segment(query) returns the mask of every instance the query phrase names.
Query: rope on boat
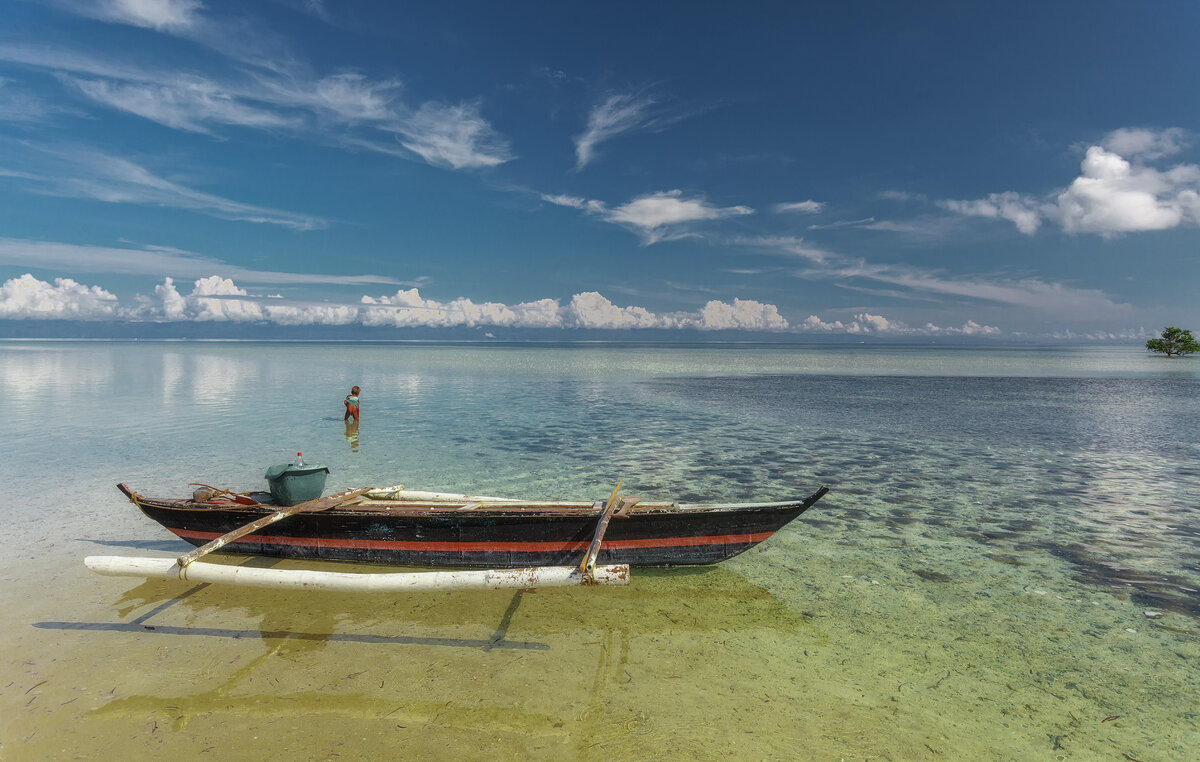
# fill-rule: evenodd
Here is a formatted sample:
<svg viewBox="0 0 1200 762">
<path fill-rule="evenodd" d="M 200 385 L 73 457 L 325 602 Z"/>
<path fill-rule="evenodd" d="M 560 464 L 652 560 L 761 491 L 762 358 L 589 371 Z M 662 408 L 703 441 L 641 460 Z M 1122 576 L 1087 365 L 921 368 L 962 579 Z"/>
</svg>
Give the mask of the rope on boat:
<svg viewBox="0 0 1200 762">
<path fill-rule="evenodd" d="M 189 483 L 188 486 L 194 486 L 203 487 L 212 491 L 213 494 L 204 499 L 203 502 L 209 502 L 222 495 L 229 495 L 234 503 L 244 505 L 259 505 L 259 502 L 250 497 L 251 492 L 236 492 L 230 489 L 220 488 L 201 483 Z M 195 499 L 195 493 L 193 493 L 193 499 Z"/>
</svg>

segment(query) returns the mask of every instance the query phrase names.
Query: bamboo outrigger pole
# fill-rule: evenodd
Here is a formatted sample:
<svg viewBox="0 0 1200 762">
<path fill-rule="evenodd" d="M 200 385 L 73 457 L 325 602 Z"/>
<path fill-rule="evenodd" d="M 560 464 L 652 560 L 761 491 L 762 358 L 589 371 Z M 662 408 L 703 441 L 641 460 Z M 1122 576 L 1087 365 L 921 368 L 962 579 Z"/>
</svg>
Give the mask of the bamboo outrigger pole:
<svg viewBox="0 0 1200 762">
<path fill-rule="evenodd" d="M 361 592 L 412 592 L 455 589 L 501 589 L 593 585 L 624 585 L 629 583 L 629 565 L 595 566 L 587 577 L 575 567 L 532 567 L 528 568 L 404 573 L 355 573 L 263 568 L 196 562 L 181 568 L 175 559 L 104 556 L 91 556 L 84 559 L 85 565 L 98 574 L 109 576 L 151 577 L 181 580 L 194 583 L 221 583 L 266 588 Z"/>
</svg>

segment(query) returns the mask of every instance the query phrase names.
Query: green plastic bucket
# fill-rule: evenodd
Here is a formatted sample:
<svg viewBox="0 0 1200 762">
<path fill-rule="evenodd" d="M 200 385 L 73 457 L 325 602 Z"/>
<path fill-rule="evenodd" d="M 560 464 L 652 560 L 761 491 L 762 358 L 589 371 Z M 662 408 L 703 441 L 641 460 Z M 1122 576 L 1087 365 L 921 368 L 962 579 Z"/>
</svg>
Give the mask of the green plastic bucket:
<svg viewBox="0 0 1200 762">
<path fill-rule="evenodd" d="M 271 494 L 278 505 L 290 506 L 321 497 L 329 470 L 325 466 L 308 464 L 301 466 L 289 464 L 271 466 L 265 474 Z"/>
</svg>

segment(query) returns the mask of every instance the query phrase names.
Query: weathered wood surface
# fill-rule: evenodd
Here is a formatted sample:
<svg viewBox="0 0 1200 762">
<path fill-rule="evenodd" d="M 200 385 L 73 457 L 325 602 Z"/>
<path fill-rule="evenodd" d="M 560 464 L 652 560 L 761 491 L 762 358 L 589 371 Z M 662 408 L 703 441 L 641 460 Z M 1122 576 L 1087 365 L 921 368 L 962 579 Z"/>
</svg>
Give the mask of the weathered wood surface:
<svg viewBox="0 0 1200 762">
<path fill-rule="evenodd" d="M 637 497 L 624 497 L 620 499 L 617 509 L 612 516 L 618 518 L 628 518 L 630 510 L 637 504 L 641 502 L 643 498 Z"/>
<path fill-rule="evenodd" d="M 346 504 L 346 502 L 365 493 L 370 488 L 362 488 L 315 499 L 284 508 L 260 518 L 210 541 L 206 544 L 178 557 L 177 563 L 182 568 L 198 559 L 223 547 L 228 544 L 256 531 L 297 513 L 314 512 L 329 510 Z"/>
</svg>

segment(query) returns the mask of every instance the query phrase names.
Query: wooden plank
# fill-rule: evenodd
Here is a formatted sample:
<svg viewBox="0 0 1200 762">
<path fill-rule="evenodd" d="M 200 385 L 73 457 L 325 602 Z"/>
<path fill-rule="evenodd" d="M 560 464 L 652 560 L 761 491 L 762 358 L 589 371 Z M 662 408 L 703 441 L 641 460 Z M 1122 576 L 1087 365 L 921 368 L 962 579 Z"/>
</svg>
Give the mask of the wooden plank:
<svg viewBox="0 0 1200 762">
<path fill-rule="evenodd" d="M 238 539 L 290 516 L 300 513 L 325 511 L 343 505 L 348 501 L 365 493 L 371 488 L 361 488 L 323 498 L 319 498 L 282 509 L 267 515 L 214 539 L 206 544 L 178 557 L 177 563 L 182 569 L 197 559 L 217 550 Z"/>
</svg>

